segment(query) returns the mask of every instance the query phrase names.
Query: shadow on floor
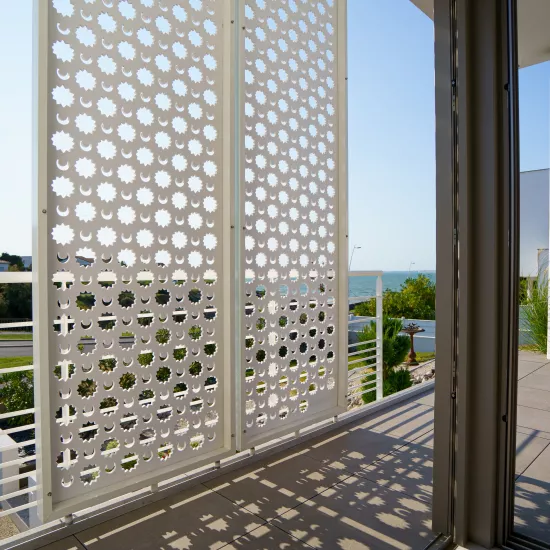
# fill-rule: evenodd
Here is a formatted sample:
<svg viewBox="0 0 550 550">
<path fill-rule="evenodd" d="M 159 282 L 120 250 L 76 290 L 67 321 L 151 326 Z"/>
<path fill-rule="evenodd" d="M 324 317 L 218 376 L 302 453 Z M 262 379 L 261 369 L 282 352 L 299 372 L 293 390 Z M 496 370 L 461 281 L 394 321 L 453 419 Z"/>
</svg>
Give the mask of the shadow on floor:
<svg viewBox="0 0 550 550">
<path fill-rule="evenodd" d="M 66 548 L 97 550 L 123 549 L 128 550 L 153 549 L 173 550 L 235 548 L 258 550 L 309 548 L 353 550 L 372 549 L 421 550 L 434 538 L 431 529 L 432 425 L 433 411 L 430 407 L 413 402 L 407 402 L 310 441 L 285 452 L 271 455 L 250 466 L 229 473 L 81 532 L 65 541 Z M 54 550 L 66 550 L 57 543 Z"/>
</svg>

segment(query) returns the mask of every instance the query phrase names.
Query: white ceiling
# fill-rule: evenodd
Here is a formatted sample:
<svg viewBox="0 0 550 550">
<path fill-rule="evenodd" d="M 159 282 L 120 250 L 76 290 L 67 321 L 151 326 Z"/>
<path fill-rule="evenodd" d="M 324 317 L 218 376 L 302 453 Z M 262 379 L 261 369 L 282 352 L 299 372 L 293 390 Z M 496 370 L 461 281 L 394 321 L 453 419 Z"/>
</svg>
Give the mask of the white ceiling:
<svg viewBox="0 0 550 550">
<path fill-rule="evenodd" d="M 518 59 L 520 67 L 526 67 L 550 60 L 550 0 L 518 0 L 518 32 L 519 44 Z M 411 0 L 411 2 L 424 12 L 428 16 L 433 19 L 433 0 Z"/>
</svg>

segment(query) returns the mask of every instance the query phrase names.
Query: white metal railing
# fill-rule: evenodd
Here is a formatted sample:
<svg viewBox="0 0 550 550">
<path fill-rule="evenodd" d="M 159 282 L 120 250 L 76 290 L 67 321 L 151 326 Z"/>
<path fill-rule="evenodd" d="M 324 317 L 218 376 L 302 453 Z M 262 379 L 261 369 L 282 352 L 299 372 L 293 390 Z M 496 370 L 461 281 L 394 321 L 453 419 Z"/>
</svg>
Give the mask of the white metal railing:
<svg viewBox="0 0 550 550">
<path fill-rule="evenodd" d="M 349 271 L 349 277 L 376 277 L 375 293 L 373 295 L 349 296 L 349 303 L 359 303 L 372 300 L 376 301 L 375 321 L 376 325 L 376 338 L 368 341 L 359 341 L 348 344 L 348 400 L 352 404 L 356 398 L 362 399 L 363 395 L 375 392 L 375 400 L 382 399 L 383 395 L 383 325 L 382 321 L 383 309 L 383 294 L 382 271 Z M 365 324 L 364 319 L 350 319 L 348 323 L 348 335 L 352 334 L 349 327 L 360 323 Z"/>
<path fill-rule="evenodd" d="M 33 453 L 20 457 L 20 451 L 35 446 L 34 436 L 21 440 L 16 436 L 22 432 L 35 429 L 34 408 L 28 408 L 0 413 L 0 420 L 14 419 L 27 415 L 32 416 L 26 424 L 0 429 L 0 517 L 10 516 L 21 531 L 40 527 L 41 523 L 35 509 L 37 507 L 36 457 Z M 350 272 L 349 277 L 366 276 L 376 277 L 375 294 L 349 298 L 358 301 L 376 300 L 376 337 L 368 341 L 348 343 L 348 399 L 354 406 L 353 399 L 374 392 L 377 400 L 382 399 L 382 271 Z M 32 272 L 1 272 L 0 277 L 0 284 L 32 283 Z M 27 365 L 0 369 L 0 376 L 7 374 L 22 374 L 34 370 L 34 365 Z M 20 323 L 0 323 L 0 330 L 7 328 L 32 327 L 33 323 L 29 321 Z M 25 524 L 18 514 L 25 510 L 28 517 Z M 67 329 L 71 320 L 57 321 Z M 148 317 L 148 314 L 140 314 L 139 317 Z M 220 461 L 213 466 L 220 468 Z M 299 438 L 299 431 L 293 435 Z"/>
<path fill-rule="evenodd" d="M 19 456 L 21 450 L 29 451 L 35 444 L 34 436 L 20 441 L 16 434 L 35 429 L 34 415 L 35 411 L 34 407 L 0 413 L 0 420 L 4 421 L 25 416 L 33 416 L 28 423 L 0 430 L 0 517 L 11 516 L 13 520 L 17 520 L 16 514 L 24 510 L 29 510 L 37 507 L 36 496 L 36 471 L 32 464 L 36 461 L 36 456 L 32 452 L 24 456 Z M 32 272 L 0 272 L 0 284 L 19 284 L 32 282 Z M 4 375 L 15 374 L 23 375 L 27 372 L 32 371 L 35 367 L 31 364 L 0 369 L 0 382 Z M 33 326 L 32 320 L 21 322 L 10 322 L 0 323 L 0 331 L 7 329 L 28 328 Z M 21 474 L 20 469 L 26 465 L 28 470 Z M 17 526 L 21 527 L 22 521 L 15 521 Z M 9 381 L 4 383 L 13 383 Z"/>
</svg>

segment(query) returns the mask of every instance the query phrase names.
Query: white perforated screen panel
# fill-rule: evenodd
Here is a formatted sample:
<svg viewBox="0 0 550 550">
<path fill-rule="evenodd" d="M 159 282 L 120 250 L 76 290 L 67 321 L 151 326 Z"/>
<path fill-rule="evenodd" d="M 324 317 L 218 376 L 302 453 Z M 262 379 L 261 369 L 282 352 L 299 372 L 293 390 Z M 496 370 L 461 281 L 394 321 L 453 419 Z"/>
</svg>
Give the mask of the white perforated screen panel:
<svg viewBox="0 0 550 550">
<path fill-rule="evenodd" d="M 244 249 L 241 266 L 244 278 L 244 320 L 242 376 L 244 392 L 243 448 L 274 433 L 305 425 L 324 411 L 334 410 L 338 403 L 338 321 L 337 304 L 340 264 L 338 260 L 339 212 L 338 144 L 337 4 L 331 0 L 246 0 L 244 10 L 244 44 L 241 63 L 244 79 L 242 99 L 243 143 L 242 177 L 244 181 Z"/>
<path fill-rule="evenodd" d="M 224 447 L 224 364 L 223 317 L 224 280 L 231 275 L 224 270 L 222 212 L 231 206 L 222 202 L 223 70 L 224 51 L 223 30 L 224 1 L 214 0 L 165 1 L 157 0 L 44 0 L 48 2 L 48 151 L 47 155 L 48 207 L 48 307 L 49 355 L 50 406 L 48 411 L 51 435 L 51 480 L 54 506 L 75 497 L 125 484 L 145 475 L 191 461 L 200 455 L 213 455 Z"/>
</svg>

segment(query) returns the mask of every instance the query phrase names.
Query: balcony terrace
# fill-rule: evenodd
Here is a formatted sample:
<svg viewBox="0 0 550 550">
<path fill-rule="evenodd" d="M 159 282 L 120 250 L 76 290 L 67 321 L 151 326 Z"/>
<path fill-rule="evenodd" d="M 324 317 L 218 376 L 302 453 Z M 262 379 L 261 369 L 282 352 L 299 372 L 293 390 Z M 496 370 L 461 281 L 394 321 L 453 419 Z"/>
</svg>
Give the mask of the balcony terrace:
<svg viewBox="0 0 550 550">
<path fill-rule="evenodd" d="M 371 548 L 408 550 L 425 548 L 436 536 L 430 529 L 433 455 L 433 383 L 427 383 L 390 399 L 389 405 L 379 402 L 342 422 L 336 427 L 325 427 L 302 437 L 302 443 L 278 442 L 284 450 L 279 453 L 271 446 L 246 455 L 243 460 L 229 461 L 222 470 L 201 472 L 144 499 L 138 499 L 125 509 L 115 507 L 101 516 L 96 516 L 63 528 L 69 537 L 43 547 L 50 550 L 167 548 L 180 550 L 196 548 L 290 549 L 294 548 L 351 549 Z M 550 518 L 543 512 L 550 499 L 550 387 L 550 362 L 541 355 L 520 351 L 516 475 L 516 523 L 523 534 L 537 537 L 546 531 Z"/>
</svg>

